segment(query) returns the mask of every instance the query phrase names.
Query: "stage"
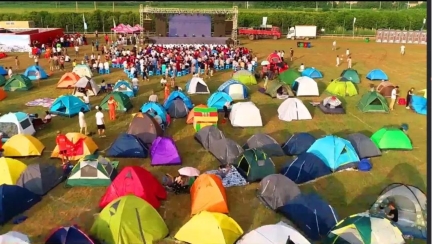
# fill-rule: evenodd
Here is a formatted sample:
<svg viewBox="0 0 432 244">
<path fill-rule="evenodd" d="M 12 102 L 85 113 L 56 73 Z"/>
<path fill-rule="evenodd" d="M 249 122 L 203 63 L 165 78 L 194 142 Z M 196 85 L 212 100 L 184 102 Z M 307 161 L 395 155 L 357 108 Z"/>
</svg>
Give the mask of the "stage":
<svg viewBox="0 0 432 244">
<path fill-rule="evenodd" d="M 227 40 L 230 39 L 227 37 L 150 37 L 149 39 L 151 43 L 156 44 L 210 44 L 225 45 Z"/>
</svg>

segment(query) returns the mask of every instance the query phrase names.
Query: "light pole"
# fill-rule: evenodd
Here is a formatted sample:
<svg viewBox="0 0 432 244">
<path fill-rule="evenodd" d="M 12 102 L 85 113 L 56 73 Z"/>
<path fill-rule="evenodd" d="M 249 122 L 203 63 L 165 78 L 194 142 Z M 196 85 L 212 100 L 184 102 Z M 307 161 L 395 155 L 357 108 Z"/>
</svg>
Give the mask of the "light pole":
<svg viewBox="0 0 432 244">
<path fill-rule="evenodd" d="M 423 19 L 423 24 L 421 28 L 421 30 L 422 32 L 426 23 L 426 18 Z"/>
<path fill-rule="evenodd" d="M 355 34 L 355 27 L 356 17 L 354 17 L 353 22 L 353 33 L 352 36 L 354 40 Z"/>
</svg>

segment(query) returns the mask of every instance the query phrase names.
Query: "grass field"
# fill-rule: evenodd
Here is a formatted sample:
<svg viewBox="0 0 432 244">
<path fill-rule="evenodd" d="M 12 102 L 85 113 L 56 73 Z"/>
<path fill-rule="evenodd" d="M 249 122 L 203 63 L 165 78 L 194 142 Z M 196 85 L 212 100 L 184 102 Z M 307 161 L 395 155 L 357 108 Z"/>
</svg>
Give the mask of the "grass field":
<svg viewBox="0 0 432 244">
<path fill-rule="evenodd" d="M 345 115 L 337 116 L 325 115 L 320 111 L 310 106 L 308 102 L 319 98 L 302 98 L 313 115 L 313 120 L 286 123 L 277 119 L 277 109 L 281 101 L 263 95 L 257 91 L 258 86 L 251 87 L 252 92 L 251 99 L 261 110 L 264 126 L 260 128 L 238 129 L 226 124 L 218 126 L 227 136 L 242 145 L 252 135 L 259 132 L 267 133 L 282 144 L 293 132 L 309 132 L 319 137 L 328 134 L 343 136 L 355 132 L 372 133 L 384 126 L 406 123 L 410 126 L 409 134 L 414 146 L 414 151 L 394 151 L 384 152 L 382 157 L 372 159 L 374 167 L 371 172 L 341 172 L 301 186 L 303 192 L 316 192 L 328 201 L 342 218 L 367 210 L 384 187 L 390 183 L 400 182 L 414 185 L 426 191 L 426 117 L 416 114 L 402 106 L 396 106 L 395 110 L 389 114 L 362 114 L 355 107 L 361 95 L 367 92 L 371 82 L 364 79 L 370 69 L 381 68 L 387 73 L 392 83 L 399 85 L 403 96 L 411 86 L 419 90 L 426 88 L 426 47 L 422 45 L 407 45 L 405 57 L 399 56 L 399 45 L 370 43 L 348 39 L 338 40 L 338 51 L 331 51 L 331 40 L 314 40 L 312 49 L 295 49 L 295 60 L 289 65 L 294 68 L 303 63 L 308 67 L 314 67 L 322 71 L 325 78 L 318 81 L 322 98 L 329 96 L 323 92 L 330 79 L 337 78 L 347 63 L 335 68 L 335 56 L 345 54 L 346 47 L 351 50 L 354 68 L 361 74 L 362 81 L 358 87 L 360 95 L 342 99 L 347 111 Z M 104 192 L 104 188 L 75 188 L 67 189 L 59 185 L 39 203 L 25 214 L 28 218 L 24 223 L 17 225 L 10 224 L 2 227 L 1 232 L 15 230 L 28 234 L 35 243 L 40 243 L 53 228 L 63 225 L 79 224 L 86 232 L 90 229 L 97 209 L 99 199 Z M 251 184 L 245 187 L 228 188 L 227 192 L 230 214 L 246 232 L 262 225 L 275 223 L 280 220 L 280 216 L 265 208 L 254 195 L 258 184 Z M 194 129 L 182 119 L 176 119 L 167 132 L 176 142 L 185 166 L 193 166 L 203 171 L 218 168 L 218 162 L 193 139 Z M 55 89 L 56 83 L 64 72 L 56 72 L 48 80 L 42 81 L 40 86 L 28 92 L 10 92 L 8 98 L 0 103 L 0 112 L 19 111 L 42 114 L 45 109 L 38 107 L 25 107 L 25 103 L 34 99 L 47 97 L 54 98 L 69 91 Z M 126 130 L 131 119 L 131 113 L 137 111 L 147 99 L 151 89 L 155 89 L 163 97 L 158 81 L 160 77 L 153 77 L 151 81 L 141 83 L 138 97 L 132 99 L 135 110 L 122 115 L 114 122 L 107 122 L 107 139 L 93 138 L 102 152 L 113 142 L 119 133 Z M 49 126 L 35 135 L 46 145 L 43 157 L 21 159 L 26 163 L 43 163 L 60 164 L 59 160 L 48 159 L 55 144 L 55 132 L 60 129 L 66 132 L 78 131 L 78 118 L 55 117 Z M 170 237 L 174 236 L 178 229 L 190 219 L 190 195 L 170 195 L 159 211 L 170 229 Z M 287 49 L 295 46 L 295 42 L 287 40 L 263 40 L 253 42 L 245 41 L 245 45 L 255 53 L 261 61 L 274 50 Z M 150 159 L 120 159 L 121 167 L 128 165 L 141 165 L 159 177 L 166 173 L 175 174 L 179 167 L 150 167 Z M 230 78 L 232 72 L 221 72 L 206 81 L 211 91 L 215 91 L 219 85 Z M 99 82 L 103 79 L 113 83 L 126 77 L 122 70 L 115 70 L 110 75 L 96 75 L 94 79 Z M 34 61 L 25 54 L 18 54 L 22 68 L 14 73 L 21 72 Z M 85 115 L 90 128 L 95 132 L 94 110 Z M 194 104 L 206 103 L 208 96 L 204 95 L 191 96 Z M 14 56 L 0 60 L 0 66 L 14 66 Z M 290 157 L 282 157 L 273 159 L 279 170 Z M 91 97 L 91 105 L 97 105 L 101 101 L 102 97 Z M 189 77 L 181 77 L 177 83 L 183 87 Z M 48 70 L 48 60 L 42 60 L 41 65 Z M 82 49 L 82 53 L 91 51 L 87 47 Z M 172 243 L 168 240 L 159 243 Z"/>
</svg>

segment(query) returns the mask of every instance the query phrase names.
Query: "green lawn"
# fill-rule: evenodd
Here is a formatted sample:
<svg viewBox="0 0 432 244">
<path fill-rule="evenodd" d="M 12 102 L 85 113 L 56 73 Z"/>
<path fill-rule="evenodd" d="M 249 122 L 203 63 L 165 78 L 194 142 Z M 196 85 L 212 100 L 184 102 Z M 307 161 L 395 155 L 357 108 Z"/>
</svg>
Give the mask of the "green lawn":
<svg viewBox="0 0 432 244">
<path fill-rule="evenodd" d="M 260 108 L 264 126 L 260 128 L 238 129 L 226 124 L 218 126 L 227 136 L 242 145 L 252 135 L 260 132 L 269 134 L 282 144 L 294 132 L 309 132 L 319 137 L 328 134 L 343 136 L 355 132 L 370 134 L 384 126 L 393 125 L 409 124 L 409 135 L 413 142 L 414 151 L 392 151 L 384 152 L 382 157 L 372 159 L 373 166 L 372 172 L 340 172 L 301 186 L 304 192 L 316 192 L 329 202 L 342 218 L 368 209 L 382 189 L 387 185 L 394 182 L 400 182 L 417 186 L 426 191 L 426 149 L 426 117 L 407 110 L 402 106 L 396 106 L 395 111 L 389 114 L 362 114 L 355 107 L 362 94 L 366 93 L 371 82 L 364 78 L 370 69 L 381 68 L 388 74 L 391 82 L 400 86 L 402 96 L 411 86 L 419 90 L 426 88 L 426 45 L 407 45 L 405 57 L 399 56 L 399 45 L 368 43 L 347 38 L 338 40 L 339 51 L 331 51 L 332 40 L 314 40 L 312 49 L 295 49 L 295 60 L 290 66 L 297 68 L 302 62 L 308 67 L 314 67 L 323 72 L 325 78 L 318 81 L 322 94 L 320 98 L 301 98 L 312 113 L 314 120 L 291 122 L 280 121 L 277 116 L 277 108 L 282 101 L 265 96 L 257 91 L 258 86 L 251 87 L 252 94 L 251 99 Z M 24 214 L 30 218 L 20 225 L 9 224 L 1 228 L 1 233 L 11 230 L 20 231 L 29 235 L 35 243 L 40 243 L 53 228 L 63 225 L 78 224 L 87 232 L 91 227 L 100 196 L 104 193 L 104 188 L 79 187 L 67 189 L 60 185 L 44 197 L 42 201 Z M 347 111 L 345 115 L 325 115 L 320 111 L 310 106 L 308 102 L 318 100 L 328 96 L 324 91 L 330 79 L 338 78 L 347 63 L 342 63 L 341 67 L 335 67 L 335 57 L 345 53 L 346 47 L 351 50 L 354 67 L 361 74 L 362 82 L 358 87 L 360 95 L 342 99 Z M 236 220 L 245 232 L 266 224 L 273 224 L 280 220 L 280 216 L 265 208 L 257 199 L 255 193 L 258 184 L 251 184 L 245 187 L 236 187 L 227 189 L 230 216 Z M 185 166 L 193 166 L 203 171 L 217 168 L 218 164 L 214 157 L 207 152 L 193 139 L 194 129 L 182 119 L 176 119 L 167 132 L 176 142 Z M 55 72 L 48 80 L 42 81 L 40 86 L 28 92 L 8 92 L 9 97 L 0 103 L 0 112 L 19 111 L 42 114 L 45 109 L 40 107 L 25 107 L 25 103 L 34 99 L 47 97 L 54 98 L 69 91 L 55 89 L 56 83 L 64 72 Z M 163 95 L 159 85 L 159 77 L 153 77 L 151 81 L 141 83 L 138 97 L 132 99 L 135 110 L 122 115 L 114 122 L 108 121 L 107 139 L 93 138 L 103 153 L 120 132 L 127 130 L 131 117 L 131 113 L 136 112 L 147 99 L 151 89 Z M 35 135 L 47 146 L 42 158 L 22 158 L 26 164 L 39 162 L 44 163 L 60 164 L 59 160 L 48 159 L 55 145 L 55 132 L 60 129 L 66 132 L 76 132 L 78 128 L 78 118 L 55 117 L 49 126 Z M 186 195 L 170 195 L 159 211 L 165 220 L 173 237 L 178 229 L 190 219 L 190 197 Z M 245 41 L 245 45 L 255 53 L 261 62 L 271 51 L 295 47 L 295 42 L 287 40 L 261 40 L 252 42 Z M 120 167 L 127 165 L 141 165 L 159 177 L 166 173 L 175 174 L 179 167 L 149 167 L 150 159 L 120 159 Z M 232 72 L 221 72 L 206 81 L 211 91 L 215 91 L 219 85 L 230 78 Z M 126 77 L 122 70 L 116 70 L 108 75 L 96 75 L 95 79 L 98 83 L 103 79 L 113 83 Z M 25 54 L 18 55 L 22 65 L 21 73 L 33 61 Z M 90 128 L 95 131 L 94 110 L 85 115 Z M 194 104 L 206 103 L 208 95 L 196 95 L 192 97 Z M 289 157 L 274 158 L 278 171 Z M 12 56 L 1 60 L 1 65 L 14 66 L 14 60 Z M 93 106 L 101 102 L 102 96 L 90 98 Z M 189 77 L 182 77 L 177 83 L 183 87 Z M 48 69 L 47 60 L 41 60 L 42 67 Z M 88 47 L 80 49 L 90 54 Z M 167 240 L 159 243 L 171 243 Z"/>
</svg>

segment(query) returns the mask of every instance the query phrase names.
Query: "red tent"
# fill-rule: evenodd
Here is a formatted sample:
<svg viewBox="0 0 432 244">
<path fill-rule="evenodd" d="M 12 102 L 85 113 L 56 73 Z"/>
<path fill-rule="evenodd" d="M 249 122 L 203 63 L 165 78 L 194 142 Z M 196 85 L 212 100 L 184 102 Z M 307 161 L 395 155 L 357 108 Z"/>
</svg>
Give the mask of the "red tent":
<svg viewBox="0 0 432 244">
<path fill-rule="evenodd" d="M 105 193 L 102 197 L 99 204 L 100 207 L 103 208 L 111 202 L 116 199 L 125 195 L 132 194 L 145 200 L 156 209 L 160 207 L 160 203 L 159 200 L 164 200 L 167 196 L 165 189 L 151 173 L 145 169 L 138 166 L 128 166 L 123 169 L 113 181 L 107 189 Z"/>
<path fill-rule="evenodd" d="M 280 57 L 277 53 L 272 53 L 267 57 L 267 61 L 271 64 L 268 66 L 272 65 L 276 65 L 278 67 L 279 73 L 281 73 L 286 70 L 288 69 L 288 65 L 284 63 Z"/>
<path fill-rule="evenodd" d="M 0 59 L 8 57 L 6 56 L 8 55 L 4 52 L 0 52 Z"/>
</svg>

